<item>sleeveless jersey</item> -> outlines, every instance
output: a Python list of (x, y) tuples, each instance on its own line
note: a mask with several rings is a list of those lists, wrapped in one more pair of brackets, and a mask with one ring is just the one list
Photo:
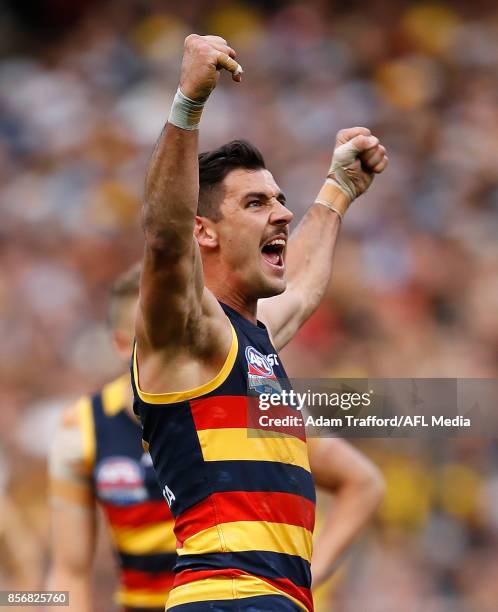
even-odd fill
[(87, 466), (92, 473), (95, 496), (107, 519), (120, 570), (120, 588), (117, 594), (117, 601), (128, 609), (164, 609), (168, 594), (173, 584), (173, 568), (176, 558), (176, 541), (173, 531), (173, 518), (163, 499), (152, 464), (150, 456), (144, 452), (140, 438), (140, 426), (126, 410), (127, 395), (129, 391), (129, 376), (124, 376), (107, 385), (98, 393), (81, 401), (79, 407)]
[(190, 602), (252, 598), (256, 596), (284, 596), (293, 609), (312, 611), (310, 563), (314, 522), (315, 492), (308, 461), (304, 429), (300, 435), (254, 437), (248, 433), (248, 395), (273, 388), (278, 383), (288, 383), (287, 376), (265, 328), (261, 323), (254, 325), (234, 310), (221, 304), (232, 325), (232, 345), (224, 366), (217, 377), (204, 385), (186, 392), (158, 394), (147, 393), (140, 389), (135, 346), (132, 364), (132, 382), (135, 396), (134, 410), (142, 419), (144, 446), (149, 449), (163, 493), (175, 519), (178, 558), (175, 568), (177, 575), (168, 600), (167, 609)]

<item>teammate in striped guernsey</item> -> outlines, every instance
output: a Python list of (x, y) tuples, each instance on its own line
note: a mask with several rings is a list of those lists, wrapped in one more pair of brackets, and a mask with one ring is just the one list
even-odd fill
[[(198, 157), (198, 129), (203, 106), (216, 85), (222, 68), (229, 70), (236, 82), (242, 77), (233, 51), (221, 37), (192, 35), (186, 38), (179, 86), (168, 121), (156, 147), (147, 176), (143, 217), (145, 245), (132, 373), (136, 412), (141, 416), (144, 442), (149, 448), (164, 495), (174, 516), (179, 558), (167, 609), (173, 612), (228, 611), (250, 612), (312, 610), (311, 574), (318, 583), (330, 573), (336, 561), (337, 542), (331, 542), (332, 525), (311, 568), (315, 494), (311, 470), (318, 485), (331, 486), (331, 460), (326, 439), (307, 448), (303, 431), (265, 437), (248, 435), (247, 395), (289, 386), (278, 353), (318, 305), (330, 279), (333, 250), (343, 216), (352, 200), (363, 193), (387, 164), (385, 150), (366, 127), (340, 131), (326, 181), (291, 240), (288, 286), (286, 274), (286, 250), (292, 213), (257, 148), (238, 140)], [(259, 299), (268, 298), (258, 315)]]
[[(162, 496), (149, 455), (142, 447), (139, 423), (133, 413), (129, 374), (106, 385), (97, 394), (82, 398), (65, 411), (51, 451), (50, 465), (53, 533), (52, 538), (53, 565), (50, 577), (51, 588), (70, 590), (70, 609), (79, 612), (89, 612), (93, 609), (90, 582), (95, 539), (95, 500), (103, 510), (119, 564), (119, 589), (116, 595), (121, 608), (132, 612), (163, 610), (173, 581), (173, 568), (176, 558), (176, 540), (172, 527), (172, 516)], [(116, 281), (111, 294), (109, 317), (116, 349), (126, 364), (130, 359), (140, 271), (136, 266)]]

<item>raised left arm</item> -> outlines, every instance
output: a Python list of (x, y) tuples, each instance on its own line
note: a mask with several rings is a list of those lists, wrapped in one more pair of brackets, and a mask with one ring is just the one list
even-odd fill
[(325, 182), (316, 199), (290, 237), (286, 259), (288, 286), (284, 294), (260, 301), (258, 317), (267, 325), (275, 347), (278, 351), (285, 346), (316, 309), (324, 296), (331, 276), (334, 251), (342, 219), (351, 202), (369, 188), (375, 174), (383, 171), (388, 163), (385, 149), (367, 128), (357, 127), (338, 132), (332, 163)]

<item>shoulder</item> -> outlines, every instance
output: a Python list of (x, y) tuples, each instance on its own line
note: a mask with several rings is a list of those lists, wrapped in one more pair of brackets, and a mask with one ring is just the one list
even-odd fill
[(91, 397), (85, 396), (70, 404), (62, 411), (57, 429), (50, 449), (49, 460), (49, 469), (51, 478), (76, 479), (86, 478), (92, 473), (95, 445)]
[(85, 415), (85, 413), (91, 411), (91, 396), (84, 396), (64, 408), (61, 414), (59, 425), (59, 430), (76, 429), (81, 428), (81, 423)]

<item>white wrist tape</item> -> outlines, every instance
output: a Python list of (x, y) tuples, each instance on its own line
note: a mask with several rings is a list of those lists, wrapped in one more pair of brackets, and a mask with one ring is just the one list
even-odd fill
[[(314, 202), (317, 203), (336, 213), (342, 221), (345, 214), (349, 206), (350, 201), (348, 196), (344, 197), (342, 189), (338, 185), (336, 181), (330, 178), (327, 178), (319, 192)], [(341, 192), (339, 197), (338, 191)]]
[(351, 203), (358, 195), (358, 191), (348, 171), (350, 171), (349, 167), (355, 162), (358, 154), (358, 150), (351, 142), (347, 142), (336, 149), (334, 153), (331, 166), (329, 170), (329, 178), (333, 173), (333, 177), (327, 180), (333, 182), (349, 199)]
[(189, 130), (198, 130), (203, 108), (205, 103), (192, 100), (183, 94), (178, 87), (169, 115), (168, 122), (182, 129)]

